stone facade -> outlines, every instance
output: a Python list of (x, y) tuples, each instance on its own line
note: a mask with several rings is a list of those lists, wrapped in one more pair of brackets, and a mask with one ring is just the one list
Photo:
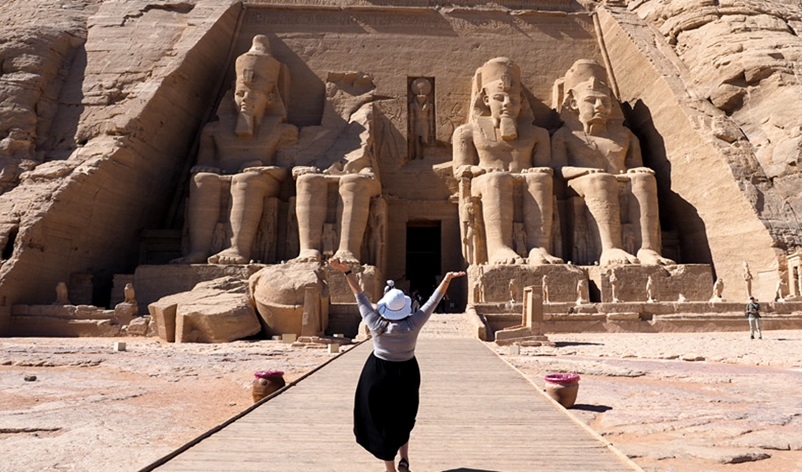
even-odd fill
[[(473, 1), (446, 8), (427, 0), (409, 0), (380, 4), (359, 0), (257, 0), (247, 2), (195, 0), (180, 3), (64, 0), (58, 9), (43, 1), (9, 0), (0, 5), (0, 95), (11, 98), (0, 103), (0, 335), (13, 334), (12, 306), (50, 304), (56, 283), (69, 280), (72, 292), (98, 306), (114, 306), (114, 282), (144, 273), (138, 267), (160, 266), (152, 280), (134, 281), (140, 315), (148, 304), (229, 271), (246, 281), (250, 263), (319, 262), (333, 253), (361, 267), (375, 299), (384, 278), (395, 280), (399, 287), (426, 293), (443, 273), (468, 267), (483, 276), (452, 284), (450, 295), (460, 309), (471, 303), (474, 282), (510, 270), (483, 289), (488, 302), (508, 302), (511, 274), (523, 279), (547, 274), (545, 302), (576, 302), (581, 279), (591, 302), (634, 301), (650, 275), (660, 287), (659, 299), (708, 300), (715, 277), (741, 292), (744, 260), (752, 270), (756, 294), (775, 292), (775, 281), (798, 281), (788, 271), (787, 256), (802, 246), (799, 141), (799, 11), (779, 1), (705, 4), (666, 2)], [(275, 88), (283, 107), (265, 113), (292, 133), (257, 167), (282, 169), (269, 184), (243, 184), (251, 167), (193, 169), (210, 148), (209, 123), (224, 123), (223, 104), (242, 101), (225, 93), (247, 74), (235, 62), (254, 47), (261, 34), (271, 56), (287, 70), (288, 88)], [(514, 152), (531, 147), (549, 153), (530, 155), (525, 167), (496, 166), (478, 156), (475, 166), (492, 168), (471, 173), (457, 172), (468, 135), (475, 144), (484, 119), (468, 132), (484, 84), (476, 75), (489, 60), (506, 57), (517, 66), (513, 82), (533, 135)], [(610, 155), (622, 134), (631, 133), (627, 150), (638, 142), (641, 158), (623, 166), (630, 183), (615, 198), (596, 193), (603, 180), (606, 194), (613, 192), (619, 169), (602, 169), (607, 177), (586, 178), (563, 171), (582, 162), (553, 163), (555, 138), (569, 134)], [(204, 280), (170, 280), (175, 292), (155, 282), (170, 272), (167, 261), (187, 257), (194, 210), (210, 208), (192, 203), (192, 170), (205, 172), (224, 185), (215, 198), (219, 214), (202, 257), (190, 257), (183, 274), (209, 272)], [(597, 135), (594, 126), (559, 131), (571, 122), (563, 108), (570, 105), (566, 74), (579, 59), (595, 63), (604, 73), (582, 88), (609, 98), (617, 133)], [(255, 231), (244, 252), (230, 254), (241, 221)], [(240, 188), (250, 210), (258, 202), (258, 222), (242, 215), (232, 224)], [(607, 206), (620, 204), (630, 212), (606, 228), (599, 221)], [(218, 340), (196, 327), (210, 325), (194, 317), (186, 339)], [(231, 135), (243, 140), (259, 134), (235, 117)], [(509, 183), (511, 193), (491, 202), (492, 190)], [(489, 68), (482, 73), (505, 84), (506, 76)], [(329, 300), (348, 302), (341, 284)], [(485, 211), (471, 224), (471, 204)], [(499, 137), (508, 136), (499, 118)], [(578, 269), (583, 277), (566, 282)]]

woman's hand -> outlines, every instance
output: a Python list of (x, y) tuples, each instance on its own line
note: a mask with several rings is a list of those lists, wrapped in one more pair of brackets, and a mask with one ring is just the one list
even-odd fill
[(350, 267), (344, 263), (335, 258), (331, 258), (330, 260), (329, 258), (329, 265), (334, 269), (344, 273), (351, 269), (350, 268)]
[(448, 272), (445, 276), (449, 281), (455, 278), (461, 277), (466, 275), (466, 272), (462, 271), (451, 271), (453, 272)]
[(354, 295), (359, 296), (362, 292), (362, 288), (357, 282), (356, 276), (350, 277), (346, 273), (351, 271), (351, 268), (349, 266), (338, 259), (334, 258), (330, 258), (328, 263), (332, 268), (345, 274), (345, 279), (347, 282), (349, 287)]

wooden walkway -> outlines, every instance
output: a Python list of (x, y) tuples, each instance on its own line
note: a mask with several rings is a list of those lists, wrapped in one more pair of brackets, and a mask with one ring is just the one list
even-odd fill
[[(421, 405), (410, 443), (411, 468), (413, 472), (450, 471), (454, 472), (615, 471), (640, 470), (635, 464), (610, 447), (597, 435), (571, 418), (561, 407), (479, 341), (474, 339), (430, 339), (420, 338), (416, 353), (422, 370)], [(352, 406), (354, 390), (363, 362), (372, 349), (371, 342), (366, 342), (350, 350), (308, 377), (266, 401), (165, 463), (161, 462), (142, 470), (205, 472), (209, 471), (342, 472), (383, 471), (383, 464), (355, 443), (352, 431)]]

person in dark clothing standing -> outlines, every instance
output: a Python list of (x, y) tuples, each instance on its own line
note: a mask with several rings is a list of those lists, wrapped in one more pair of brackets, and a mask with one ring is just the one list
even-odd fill
[(748, 299), (750, 300), (746, 308), (746, 315), (748, 319), (750, 330), (750, 339), (754, 339), (755, 331), (756, 329), (759, 339), (762, 339), (762, 335), (760, 323), (761, 316), (760, 315), (760, 305), (753, 296)]
[(393, 288), (387, 291), (374, 309), (349, 267), (336, 258), (329, 261), (331, 267), (344, 273), (349, 286), (355, 296), (361, 316), (371, 333), (374, 348), (364, 365), (356, 389), (354, 411), (354, 432), (357, 443), (383, 462), (387, 472), (396, 472), (395, 457), (400, 456), (397, 472), (409, 472), (409, 438), (415, 422), (419, 404), (420, 370), (415, 355), (416, 342), (423, 325), (428, 321), (436, 305), (445, 294), (452, 278), (465, 276), (465, 272), (449, 272), (425, 304), (413, 312), (411, 299), (400, 290)]

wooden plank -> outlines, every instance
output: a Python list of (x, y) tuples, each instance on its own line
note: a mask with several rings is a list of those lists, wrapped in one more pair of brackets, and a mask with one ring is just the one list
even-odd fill
[[(417, 355), (422, 371), (421, 404), (417, 421), (411, 440), (412, 469), (422, 471), (449, 470), (473, 470), (527, 472), (534, 470), (565, 471), (614, 471), (639, 470), (633, 463), (611, 449), (596, 435), (570, 418), (564, 411), (478, 340), (457, 338), (439, 339), (421, 338), (418, 345)], [(380, 469), (381, 463), (355, 443), (352, 431), (353, 396), (359, 373), (372, 346), (367, 342), (344, 354), (323, 368), (156, 469), (160, 471), (192, 472), (306, 471), (349, 472)]]

